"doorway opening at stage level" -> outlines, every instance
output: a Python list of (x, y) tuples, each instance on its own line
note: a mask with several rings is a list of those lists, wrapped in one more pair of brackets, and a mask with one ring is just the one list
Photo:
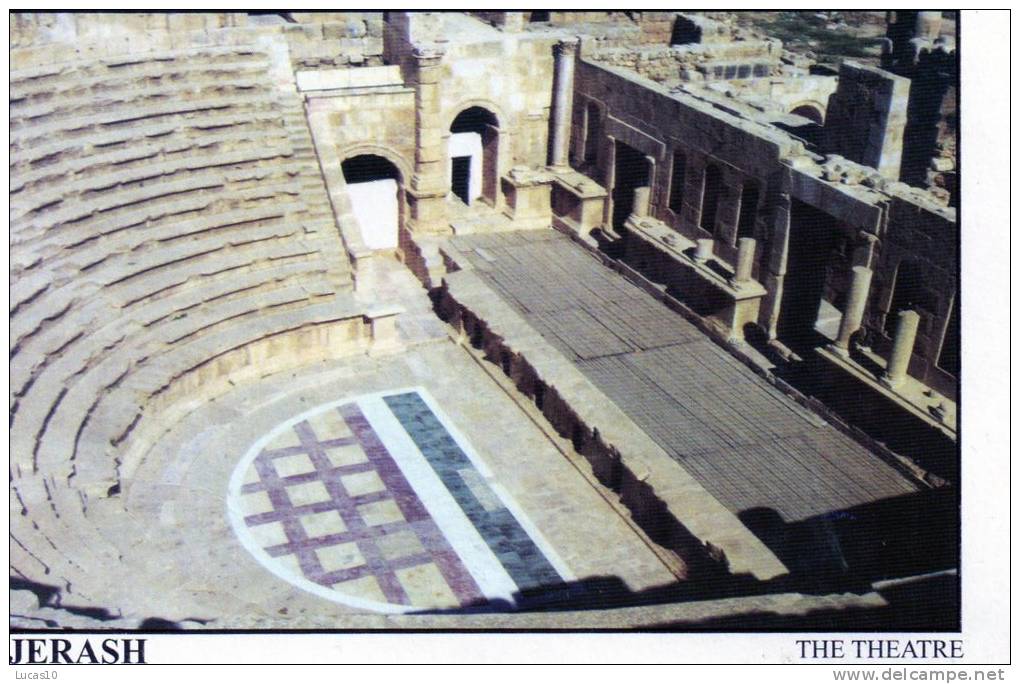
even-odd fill
[(634, 207), (635, 188), (648, 186), (650, 182), (650, 162), (643, 153), (620, 141), (615, 141), (615, 150), (614, 186), (612, 192), (613, 209), (612, 214), (612, 226), (618, 233), (632, 212)]
[(397, 248), (403, 201), (403, 188), (401, 175), (395, 165), (381, 156), (365, 154), (352, 157), (342, 162), (341, 166), (353, 212), (359, 224), (363, 240), (366, 246), (374, 250), (387, 250)]
[(451, 192), (469, 206), (480, 198), (492, 206), (496, 205), (498, 181), (498, 152), (499, 130), (498, 121), (493, 113), (481, 107), (475, 106), (464, 110), (454, 120), (450, 129), (449, 147)]
[(781, 342), (803, 358), (818, 345), (827, 343), (832, 335), (822, 334), (838, 328), (841, 315), (837, 303), (826, 297), (827, 276), (830, 265), (838, 255), (837, 252), (845, 242), (838, 219), (794, 198), (791, 204), (787, 272), (784, 281), (777, 335)]

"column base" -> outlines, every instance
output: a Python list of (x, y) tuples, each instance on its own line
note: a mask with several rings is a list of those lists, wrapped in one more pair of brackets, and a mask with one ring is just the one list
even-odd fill
[(848, 347), (842, 347), (835, 343), (831, 343), (826, 345), (826, 349), (831, 352), (838, 355), (843, 358), (848, 359), (850, 358), (850, 351)]
[(888, 389), (894, 390), (904, 383), (902, 378), (898, 379), (893, 379), (886, 375), (879, 376), (879, 383), (884, 387)]

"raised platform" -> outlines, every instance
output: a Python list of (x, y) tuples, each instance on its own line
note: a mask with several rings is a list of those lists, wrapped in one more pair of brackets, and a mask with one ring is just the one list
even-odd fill
[(790, 522), (914, 492), (919, 487), (880, 459), (763, 380), (714, 343), (689, 322), (605, 266), (563, 236), (550, 230), (541, 242), (531, 233), (457, 237), (450, 241), (464, 266), (473, 270), (552, 345), (558, 349), (637, 424), (733, 513), (767, 508)]

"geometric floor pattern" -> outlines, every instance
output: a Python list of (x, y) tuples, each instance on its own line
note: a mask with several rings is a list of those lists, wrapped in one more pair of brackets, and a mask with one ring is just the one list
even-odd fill
[(422, 387), (363, 396), (319, 407), (281, 424), (255, 444), (233, 472), (228, 499), (228, 513), (238, 538), (263, 566), (286, 581), (325, 598), (367, 610), (387, 612), (514, 605), (521, 591), (557, 585), (570, 578), (570, 572), (516, 505)]

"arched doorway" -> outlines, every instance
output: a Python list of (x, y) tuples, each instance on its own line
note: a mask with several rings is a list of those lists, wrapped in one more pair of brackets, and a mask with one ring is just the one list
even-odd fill
[(790, 113), (799, 116), (806, 118), (820, 125), (824, 124), (824, 114), (820, 108), (813, 104), (805, 103), (793, 108)]
[(403, 188), (401, 174), (394, 164), (381, 156), (370, 154), (362, 154), (346, 159), (341, 165), (353, 213), (359, 224), (363, 241), (368, 248), (375, 250), (397, 249), (399, 229), (401, 224), (403, 201)]
[(450, 173), (451, 192), (468, 206), (472, 204), (480, 198), (494, 206), (497, 200), (499, 125), (496, 116), (484, 107), (472, 106), (459, 114), (451, 124), (449, 141)]

